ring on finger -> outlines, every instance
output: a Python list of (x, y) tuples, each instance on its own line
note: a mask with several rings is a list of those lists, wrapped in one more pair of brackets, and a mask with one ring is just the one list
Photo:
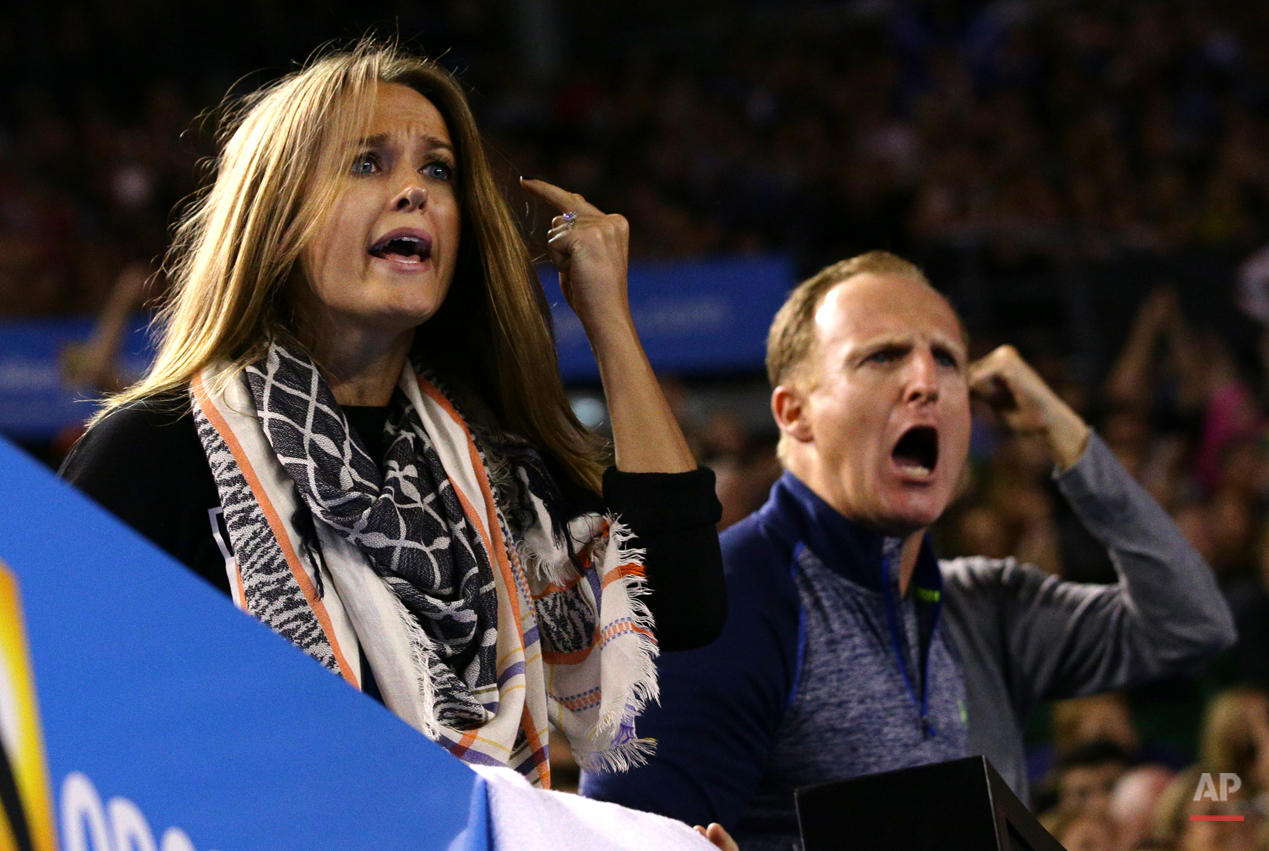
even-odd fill
[(562, 226), (570, 230), (574, 227), (577, 216), (576, 211), (569, 211), (562, 216), (563, 220)]

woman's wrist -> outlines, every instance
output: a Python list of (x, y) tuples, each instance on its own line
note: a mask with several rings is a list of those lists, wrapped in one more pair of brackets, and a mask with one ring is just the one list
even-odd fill
[(631, 342), (639, 344), (638, 336), (628, 304), (617, 304), (598, 309), (589, 310), (578, 316), (592, 348), (598, 359), (601, 353), (616, 348), (625, 350)]

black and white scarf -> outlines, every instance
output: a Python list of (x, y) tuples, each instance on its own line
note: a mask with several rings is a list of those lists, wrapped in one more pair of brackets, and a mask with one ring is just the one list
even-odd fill
[[(639, 597), (643, 590), (641, 556), (624, 545), (630, 536), (615, 519), (592, 514), (554, 521), (547, 510), (551, 485), (532, 452), (506, 453), (477, 437), (437, 385), (407, 365), (389, 406), (382, 463), (368, 455), (311, 359), (275, 343), (262, 360), (235, 376), (226, 364), (203, 372), (191, 387), (199, 434), (215, 475), (235, 556), (229, 566), (238, 604), (357, 686), (361, 684), (354, 646), (364, 651), (389, 708), (467, 761), (514, 766), (535, 782), (549, 785), (547, 724), (564, 731), (584, 768), (619, 768), (638, 760), (648, 745), (634, 736), (633, 718), (656, 689), (650, 617)], [(490, 469), (500, 470), (501, 488), (490, 484)], [(528, 518), (509, 526), (505, 517)]]

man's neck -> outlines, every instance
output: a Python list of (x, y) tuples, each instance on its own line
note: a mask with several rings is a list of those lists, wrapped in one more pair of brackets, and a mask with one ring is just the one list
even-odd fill
[[(818, 465), (796, 455), (786, 459), (786, 469), (821, 499), (849, 520), (869, 528), (877, 527), (863, 518), (852, 517), (850, 512), (843, 510), (842, 499), (835, 499), (831, 478), (816, 475), (820, 472)], [(899, 585), (901, 595), (906, 596), (911, 580), (914, 574), (926, 528), (922, 528), (899, 536), (905, 538), (901, 551), (899, 569)]]

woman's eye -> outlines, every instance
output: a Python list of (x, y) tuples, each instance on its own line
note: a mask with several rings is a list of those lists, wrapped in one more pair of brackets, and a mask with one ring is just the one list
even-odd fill
[(938, 364), (945, 367), (952, 368), (957, 368), (959, 364), (955, 356), (949, 353), (936, 353), (935, 357)]
[(888, 350), (882, 350), (870, 354), (865, 358), (865, 362), (869, 363), (880, 364), (888, 363), (894, 359), (894, 353)]
[(438, 180), (447, 181), (451, 179), (452, 171), (452, 167), (446, 163), (440, 161), (431, 163), (423, 167), (423, 173), (432, 178)]
[(355, 175), (364, 175), (371, 174), (378, 170), (379, 164), (379, 160), (378, 156), (372, 153), (364, 153), (355, 158), (351, 171)]

